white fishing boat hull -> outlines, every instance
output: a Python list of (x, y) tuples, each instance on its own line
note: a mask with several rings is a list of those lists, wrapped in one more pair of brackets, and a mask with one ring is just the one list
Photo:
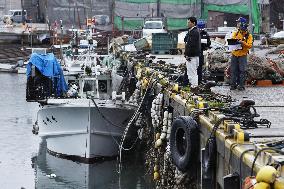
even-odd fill
[[(38, 116), (37, 120), (39, 128), (39, 136), (44, 137), (47, 142), (47, 148), (51, 153), (78, 158), (91, 159), (93, 158), (117, 156), (119, 150), (118, 145), (127, 124), (136, 110), (135, 106), (127, 104), (116, 104), (111, 101), (101, 100), (96, 100), (92, 101), (88, 99), (54, 99), (54, 103), (45, 106), (40, 110), (38, 112)], [(96, 107), (94, 101), (97, 105)]]

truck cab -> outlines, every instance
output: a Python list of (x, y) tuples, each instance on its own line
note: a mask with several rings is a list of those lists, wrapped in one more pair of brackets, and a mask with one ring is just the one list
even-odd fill
[(151, 20), (146, 20), (144, 23), (144, 25), (142, 30), (142, 34), (143, 36), (141, 37), (147, 37), (152, 35), (152, 33), (167, 33), (166, 28), (165, 30), (165, 25), (162, 19), (155, 19)]
[(5, 15), (4, 14), (3, 21), (6, 24), (17, 23), (21, 23), (24, 16), (24, 21), (28, 20), (27, 19), (27, 14), (26, 10), (9, 10), (9, 14)]

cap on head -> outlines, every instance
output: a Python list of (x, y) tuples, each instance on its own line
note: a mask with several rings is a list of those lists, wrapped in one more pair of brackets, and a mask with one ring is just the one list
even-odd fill
[(202, 20), (198, 20), (197, 23), (197, 28), (202, 29), (206, 28), (205, 27), (205, 22)]
[(245, 18), (241, 17), (240, 17), (235, 21), (242, 23), (247, 23), (247, 20)]
[(245, 18), (241, 17), (239, 18), (237, 19), (239, 20), (235, 20), (240, 23), (239, 28), (242, 30), (247, 30), (248, 26), (247, 21)]

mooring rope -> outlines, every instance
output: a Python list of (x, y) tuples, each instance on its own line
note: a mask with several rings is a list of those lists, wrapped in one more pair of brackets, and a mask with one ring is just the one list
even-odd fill
[(120, 175), (121, 171), (121, 166), (122, 154), (122, 150), (129, 151), (127, 150), (133, 149), (131, 148), (135, 145), (132, 145), (132, 147), (127, 149), (123, 148), (123, 145), (129, 129), (131, 125), (132, 125), (134, 121), (140, 113), (140, 110), (143, 104), (144, 104), (145, 98), (147, 96), (150, 84), (153, 78), (154, 74), (155, 73), (153, 73), (150, 78), (147, 86), (145, 92), (144, 96), (143, 96), (140, 104), (136, 111), (133, 115), (131, 119), (125, 129), (123, 134), (121, 142), (119, 146), (119, 168), (118, 172)]

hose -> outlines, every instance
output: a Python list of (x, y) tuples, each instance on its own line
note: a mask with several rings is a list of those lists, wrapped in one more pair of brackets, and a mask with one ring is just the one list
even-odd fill
[(253, 176), (253, 171), (255, 164), (257, 158), (262, 151), (267, 150), (272, 150), (282, 155), (284, 155), (284, 152), (280, 150), (275, 148), (268, 147), (266, 148), (260, 149), (257, 153), (254, 159), (251, 170), (251, 176)]
[(97, 110), (103, 119), (109, 123), (110, 124), (116, 127), (121, 128), (125, 128), (123, 126), (117, 125), (115, 124), (111, 121), (101, 112), (99, 107), (97, 105), (94, 99), (93, 98), (91, 99)]
[(240, 156), (239, 165), (240, 169), (239, 169), (240, 183), (240, 187), (242, 184), (242, 159), (245, 154), (245, 153), (256, 150), (254, 149), (248, 149), (244, 151), (243, 151)]

